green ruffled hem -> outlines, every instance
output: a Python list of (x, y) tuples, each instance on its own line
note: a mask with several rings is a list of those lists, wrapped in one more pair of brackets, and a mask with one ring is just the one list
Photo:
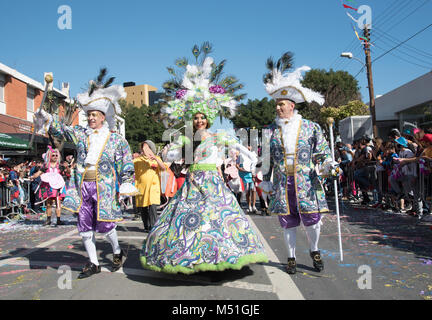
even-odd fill
[(227, 262), (223, 262), (216, 264), (209, 264), (205, 263), (194, 265), (192, 269), (187, 267), (176, 265), (178, 266), (167, 265), (161, 268), (156, 266), (147, 264), (146, 257), (142, 255), (140, 258), (143, 268), (148, 269), (154, 271), (174, 274), (178, 273), (191, 274), (198, 272), (213, 271), (223, 271), (229, 269), (239, 270), (248, 264), (255, 263), (268, 263), (268, 257), (262, 253), (257, 254), (252, 254), (244, 256), (239, 258), (237, 263), (233, 264)]

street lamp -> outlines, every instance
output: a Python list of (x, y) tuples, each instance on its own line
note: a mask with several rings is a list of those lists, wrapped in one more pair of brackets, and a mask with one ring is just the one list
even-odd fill
[(353, 56), (354, 55), (350, 52), (342, 52), (340, 56), (345, 58), (357, 60), (359, 62), (365, 67), (365, 64), (359, 59)]
[(377, 138), (378, 136), (378, 130), (376, 124), (375, 104), (375, 100), (373, 84), (372, 76), (371, 63), (370, 51), (366, 48), (365, 49), (366, 59), (366, 63), (364, 63), (359, 59), (353, 56), (354, 55), (350, 52), (345, 52), (341, 53), (341, 57), (350, 59), (354, 59), (361, 63), (367, 70), (368, 85), (370, 101), (369, 108), (370, 106), (370, 113), (372, 117), (372, 121), (373, 131), (374, 137)]

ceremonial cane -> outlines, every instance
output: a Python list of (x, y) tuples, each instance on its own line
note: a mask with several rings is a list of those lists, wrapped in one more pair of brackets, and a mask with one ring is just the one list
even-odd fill
[[(40, 111), (38, 110), (41, 109), (42, 109), (45, 102), (50, 84), (53, 82), (53, 78), (52, 75), (48, 74), (45, 77), (45, 82), (46, 82), (44, 94), (40, 105), (37, 111), (36, 112)], [(33, 130), (31, 138), (29, 143), (29, 147), (32, 148), (33, 143), (35, 134), (35, 129), (33, 125)]]
[[(342, 243), (341, 234), (340, 218), (339, 211), (338, 188), (337, 183), (338, 185), (338, 183), (337, 179), (338, 178), (334, 179), (334, 183), (335, 201), (337, 218), (338, 232), (339, 247), (340, 253), (340, 260), (342, 263), (343, 259)], [(333, 162), (335, 162), (334, 146), (333, 129), (334, 119), (330, 117), (326, 119), (328, 126), (329, 124), (331, 149), (332, 157)]]

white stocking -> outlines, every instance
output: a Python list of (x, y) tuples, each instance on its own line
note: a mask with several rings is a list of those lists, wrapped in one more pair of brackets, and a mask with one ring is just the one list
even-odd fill
[(80, 234), (82, 238), (83, 242), (84, 245), (88, 254), (90, 261), (94, 264), (98, 266), (99, 264), (97, 256), (95, 235), (93, 231), (90, 231), (86, 232), (81, 232)]
[(295, 258), (296, 238), (296, 227), (292, 228), (284, 229), (284, 238), (288, 253), (288, 258)]
[(311, 252), (318, 251), (318, 245), (320, 233), (320, 230), (321, 222), (319, 222), (316, 224), (311, 226), (305, 227), (310, 247)]
[(118, 240), (116, 229), (115, 228), (105, 234), (106, 237), (111, 244), (112, 245), (113, 253), (116, 254), (120, 254), (121, 250)]

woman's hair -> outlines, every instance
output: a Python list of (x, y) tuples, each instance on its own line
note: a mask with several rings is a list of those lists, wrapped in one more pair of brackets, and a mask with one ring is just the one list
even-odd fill
[(51, 162), (52, 155), (55, 153), (58, 155), (56, 163), (57, 168), (60, 165), (61, 161), (61, 155), (59, 150), (58, 149), (54, 149), (50, 146), (48, 146), (48, 148), (45, 154), (44, 153), (45, 162), (45, 166), (48, 168)]

